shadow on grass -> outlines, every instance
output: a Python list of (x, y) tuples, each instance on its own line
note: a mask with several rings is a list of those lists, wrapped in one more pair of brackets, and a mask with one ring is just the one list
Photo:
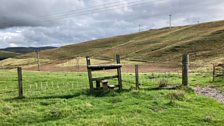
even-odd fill
[(38, 96), (36, 97), (32, 97), (26, 99), (51, 99), (58, 98), (65, 99), (69, 99), (81, 96), (82, 95), (88, 95), (84, 93), (74, 93), (76, 94), (68, 95), (62, 95), (48, 96), (43, 96), (39, 97)]
[[(85, 91), (72, 94), (68, 95), (57, 95), (51, 96), (53, 95), (45, 96), (31, 96), (19, 98), (18, 97), (14, 98), (5, 99), (5, 101), (11, 101), (20, 100), (24, 101), (32, 99), (54, 99), (58, 98), (65, 99), (69, 99), (78, 97), (82, 96), (91, 97), (112, 97), (120, 95), (124, 93), (127, 93), (137, 89), (133, 88), (130, 88), (128, 89), (122, 89), (121, 91), (117, 89), (118, 90), (114, 90), (114, 92), (109, 91), (97, 90), (94, 91), (94, 94), (91, 95), (89, 92), (89, 90), (85, 90)], [(168, 90), (172, 90), (183, 89), (183, 86), (177, 85), (179, 86), (175, 85), (171, 85), (173, 86), (159, 87), (152, 87), (140, 88), (139, 92), (140, 91), (142, 90), (147, 91), (151, 91)]]
[(167, 86), (165, 87), (156, 87), (148, 88), (144, 88), (144, 90), (152, 91), (161, 90), (173, 90), (180, 89), (182, 87), (180, 86)]
[(114, 93), (112, 93), (109, 91), (103, 92), (105, 91), (100, 90), (93, 92), (95, 93), (91, 95), (89, 92), (89, 90), (85, 90), (85, 91), (72, 94), (66, 95), (56, 95), (40, 96), (31, 96), (17, 97), (4, 99), (4, 101), (17, 101), (19, 100), (24, 102), (34, 99), (54, 99), (58, 98), (65, 99), (69, 99), (76, 98), (81, 96), (92, 97), (97, 97), (112, 96), (116, 96), (118, 94), (128, 92), (132, 89), (123, 89), (122, 91), (116, 90), (115, 89)]
[(53, 99), (58, 98), (65, 99), (69, 99), (82, 96), (84, 95), (85, 96), (90, 96), (89, 91), (90, 90), (87, 90), (85, 91), (72, 94), (64, 95), (55, 95), (41, 96), (31, 96), (17, 97), (5, 99), (3, 100), (7, 101), (22, 100), (24, 101), (28, 99), (28, 100), (33, 99)]
[(115, 92), (108, 91), (110, 90), (106, 91), (100, 90), (93, 92), (95, 93), (91, 96), (98, 97), (102, 97), (113, 96), (113, 97), (121, 94), (124, 93), (130, 92), (132, 89), (122, 89), (121, 91), (117, 89), (118, 90), (113, 91)]

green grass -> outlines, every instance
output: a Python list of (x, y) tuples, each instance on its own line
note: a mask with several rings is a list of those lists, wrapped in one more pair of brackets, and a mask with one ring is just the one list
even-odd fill
[[(102, 93), (95, 96), (89, 96), (86, 90), (88, 86), (87, 76), (86, 73), (59, 73), (37, 72), (30, 72), (24, 71), (23, 76), (26, 99), (16, 99), (17, 93), (17, 82), (16, 73), (15, 69), (10, 71), (0, 71), (0, 126), (9, 125), (81, 125), (107, 125), (111, 126), (118, 125), (127, 125), (134, 126), (139, 125), (168, 126), (186, 125), (199, 126), (209, 125), (210, 126), (222, 126), (224, 123), (224, 105), (210, 98), (202, 96), (198, 96), (189, 88), (182, 88), (175, 90), (152, 90), (153, 88), (158, 87), (160, 80), (167, 79), (169, 85), (181, 84), (180, 76), (176, 73), (169, 73), (165, 74), (161, 73), (155, 73), (141, 74), (140, 77), (141, 90), (139, 91), (134, 90), (134, 78), (134, 74), (123, 74), (124, 84), (124, 91), (112, 93)], [(223, 81), (212, 83), (210, 75), (191, 74), (190, 81), (190, 86), (216, 86), (223, 90), (224, 85)], [(62, 84), (63, 82), (69, 84), (59, 91), (57, 88), (49, 88), (47, 92), (45, 87), (42, 91), (34, 88), (32, 93), (29, 92), (29, 85), (37, 83), (40, 90), (40, 82), (52, 82)], [(102, 76), (114, 73), (95, 73), (94, 76)], [(80, 87), (74, 88), (70, 87), (73, 82)], [(115, 83), (115, 79), (109, 82), (111, 83)]]

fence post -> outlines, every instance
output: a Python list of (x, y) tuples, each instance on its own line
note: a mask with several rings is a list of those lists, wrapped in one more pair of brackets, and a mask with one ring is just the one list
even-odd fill
[(222, 66), (222, 79), (224, 79), (224, 66)]
[(79, 60), (80, 62), (80, 57), (78, 55), (76, 58), (76, 69), (78, 73), (80, 70), (80, 64)]
[(213, 83), (215, 80), (215, 76), (216, 70), (215, 72), (216, 67), (215, 69), (215, 64), (213, 64)]
[(182, 85), (187, 86), (188, 86), (188, 78), (189, 72), (188, 74), (189, 66), (189, 55), (188, 54), (184, 54), (182, 58)]
[(24, 97), (23, 94), (23, 90), (22, 77), (22, 68), (20, 67), (17, 68), (18, 80), (18, 98), (23, 98)]
[(137, 64), (135, 66), (135, 78), (136, 86), (136, 90), (139, 90), (139, 72), (138, 68), (139, 68)]
[[(122, 81), (121, 68), (117, 68), (118, 79), (119, 89), (120, 90), (122, 90)], [(116, 63), (118, 64), (122, 63), (120, 61), (120, 55), (116, 55)]]
[(36, 55), (37, 61), (37, 66), (39, 72), (40, 70), (40, 58), (39, 60), (40, 56), (40, 53), (39, 55), (40, 51), (39, 48), (37, 51), (36, 49), (36, 53), (37, 57)]
[(90, 64), (91, 66), (90, 57), (88, 56), (86, 57), (87, 67), (88, 75), (90, 88), (90, 94), (93, 95), (94, 91), (93, 83), (92, 78), (92, 73), (91, 69), (88, 68), (89, 66)]

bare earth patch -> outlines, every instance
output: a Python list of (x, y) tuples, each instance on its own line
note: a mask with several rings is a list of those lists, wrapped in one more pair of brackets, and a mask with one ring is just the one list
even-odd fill
[[(151, 63), (149, 64), (140, 64), (139, 67), (139, 72), (143, 73), (154, 72), (174, 72), (181, 71), (181, 67), (175, 64), (167, 64)], [(45, 64), (40, 66), (40, 70), (42, 71), (57, 72), (87, 72), (87, 70), (86, 65), (80, 65), (79, 68), (74, 64), (74, 66), (70, 66), (60, 67), (56, 66), (60, 63), (54, 62), (56, 63)], [(131, 73), (135, 72), (135, 70), (134, 65), (123, 65), (122, 68), (122, 72)], [(34, 67), (25, 68), (25, 70), (35, 71), (37, 70), (37, 66), (32, 66)], [(109, 70), (108, 72), (110, 72)]]
[(218, 101), (222, 102), (223, 104), (224, 102), (224, 93), (223, 92), (218, 90), (214, 88), (206, 87), (196, 87), (194, 88), (195, 92), (199, 95), (202, 95), (214, 98), (215, 99)]

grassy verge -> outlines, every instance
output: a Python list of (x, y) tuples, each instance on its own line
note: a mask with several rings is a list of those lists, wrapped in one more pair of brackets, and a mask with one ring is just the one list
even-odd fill
[[(192, 90), (188, 88), (173, 90), (143, 90), (149, 88), (157, 87), (161, 79), (169, 79), (167, 84), (174, 85), (179, 83), (180, 79), (178, 74), (145, 74), (141, 75), (142, 90), (138, 91), (137, 91), (130, 87), (134, 85), (133, 73), (123, 75), (125, 91), (121, 92), (109, 93), (97, 96), (90, 96), (83, 92), (77, 94), (78, 90), (73, 89), (71, 85), (66, 87), (60, 86), (64, 88), (59, 92), (55, 86), (52, 90), (49, 83), (49, 91), (45, 93), (46, 89), (44, 87), (44, 91), (36, 90), (34, 85), (32, 96), (28, 91), (26, 99), (13, 99), (17, 94), (16, 86), (17, 82), (15, 71), (0, 71), (0, 125), (71, 125), (119, 125), (147, 125), (160, 126), (187, 125), (202, 126), (207, 125), (216, 126), (220, 126), (224, 124), (224, 105), (210, 98), (200, 96), (196, 96)], [(85, 73), (67, 73), (25, 72), (24, 70), (24, 82), (25, 88), (30, 89), (28, 85), (37, 83), (39, 90), (41, 82), (50, 82), (71, 83), (75, 80), (78, 81), (73, 83), (85, 88), (83, 85), (88, 84), (87, 78)], [(193, 86), (203, 86), (212, 85), (223, 89), (223, 82), (211, 83), (211, 77), (207, 75), (193, 74), (190, 78), (190, 84)], [(109, 73), (96, 73), (95, 76), (101, 76)], [(114, 79), (109, 83), (115, 83)], [(40, 98), (35, 96), (41, 94)], [(36, 94), (33, 92), (35, 91), (39, 92)], [(153, 79), (155, 81), (149, 81)]]

